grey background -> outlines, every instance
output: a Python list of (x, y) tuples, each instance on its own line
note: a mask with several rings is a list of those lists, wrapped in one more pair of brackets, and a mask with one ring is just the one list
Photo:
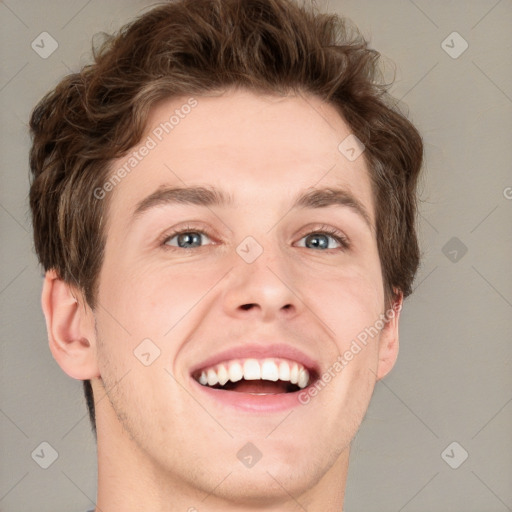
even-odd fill
[[(408, 105), (410, 117), (424, 135), (426, 162), (421, 188), (420, 236), (424, 257), (412, 297), (407, 300), (402, 318), (400, 355), (393, 372), (376, 386), (374, 397), (352, 449), (345, 507), (346, 512), (410, 512), (431, 511), (498, 512), (512, 510), (512, 374), (511, 370), (512, 284), (511, 268), (512, 158), (512, 4), (510, 0), (447, 1), (405, 0), (334, 0), (319, 4), (352, 18), (375, 48), (388, 57), (387, 74), (396, 64), (396, 81), (391, 91)], [(80, 512), (93, 507), (96, 490), (96, 451), (82, 394), (82, 384), (67, 377), (54, 361), (48, 348), (44, 318), (40, 309), (41, 274), (32, 247), (28, 209), (27, 118), (37, 100), (71, 70), (76, 71), (89, 60), (91, 38), (96, 32), (114, 30), (152, 4), (143, 0), (54, 0), (45, 2), (11, 0), (0, 2), (1, 42), (0, 112), (1, 148), (0, 218), (2, 239), (0, 254), (1, 360), (0, 430), (0, 512)], [(31, 47), (31, 42), (44, 30), (58, 42), (58, 49), (44, 60)], [(59, 453), (56, 461), (44, 471), (30, 455), (45, 440)], [(440, 44), (456, 30), (470, 46), (457, 58), (452, 58)], [(440, 454), (455, 440), (459, 444), (444, 458), (457, 466), (466, 450), (470, 456), (457, 470), (449, 466)], [(447, 39), (452, 52), (461, 48), (459, 40)]]

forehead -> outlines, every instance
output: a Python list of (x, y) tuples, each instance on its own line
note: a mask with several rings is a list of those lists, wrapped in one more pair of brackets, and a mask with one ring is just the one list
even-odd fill
[(299, 191), (314, 187), (339, 187), (349, 191), (367, 206), (371, 219), (373, 215), (370, 180), (364, 155), (351, 161), (340, 151), (339, 146), (351, 133), (350, 128), (335, 107), (311, 95), (270, 96), (244, 91), (230, 91), (221, 95), (193, 97), (176, 97), (162, 101), (151, 108), (142, 142), (125, 156), (114, 161), (111, 166), (113, 172), (124, 167), (127, 172), (114, 188), (111, 209), (132, 212), (141, 199), (160, 186), (210, 185), (224, 190), (234, 198), (233, 206), (261, 207), (263, 200), (267, 204), (285, 202), (287, 198), (295, 197)]

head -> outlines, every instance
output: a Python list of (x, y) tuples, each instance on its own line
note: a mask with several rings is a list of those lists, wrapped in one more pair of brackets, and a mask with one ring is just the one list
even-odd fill
[[(420, 136), (389, 95), (379, 70), (379, 56), (348, 21), (335, 15), (322, 14), (285, 0), (182, 0), (153, 9), (105, 41), (90, 65), (64, 79), (35, 107), (30, 124), (32, 133), (30, 201), (37, 254), (50, 279), (61, 283), (42, 295), (53, 354), (69, 376), (83, 380), (91, 421), (96, 430), (93, 389), (107, 391), (105, 426), (116, 419), (138, 448), (171, 472), (191, 459), (194, 434), (218, 436), (220, 450), (233, 441), (222, 430), (239, 439), (249, 436), (264, 454), (274, 453), (273, 472), (285, 471), (294, 449), (291, 437), (315, 445), (314, 477), (319, 479), (324, 463), (332, 466), (354, 436), (369, 403), (375, 381), (390, 372), (398, 351), (398, 313), (404, 297), (408, 297), (420, 257), (415, 229), (416, 189), (423, 149)], [(280, 340), (306, 354), (318, 391), (302, 395), (304, 403), (295, 416), (299, 421), (265, 439), (276, 419), (268, 415), (251, 424), (244, 415), (223, 415), (223, 428), (203, 414), (189, 393), (201, 373), (197, 364), (246, 342), (257, 347)], [(220, 455), (214, 451), (204, 467), (189, 471), (206, 482)], [(158, 357), (147, 367), (133, 355), (138, 350)], [(356, 353), (353, 343), (365, 329), (375, 329)], [(180, 246), (191, 241), (173, 233), (177, 229), (195, 235), (195, 247)], [(289, 486), (299, 485), (306, 468), (299, 467)], [(333, 369), (341, 354), (343, 370)], [(163, 190), (196, 187), (189, 191)], [(321, 377), (328, 371), (333, 382)]]

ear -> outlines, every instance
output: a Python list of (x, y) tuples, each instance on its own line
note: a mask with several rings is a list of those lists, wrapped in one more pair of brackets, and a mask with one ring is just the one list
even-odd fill
[(98, 377), (99, 373), (96, 358), (96, 343), (93, 313), (83, 296), (76, 288), (60, 279), (54, 270), (48, 270), (45, 275), (41, 300), (47, 328), (50, 349), (55, 360), (66, 374), (75, 379), (82, 380)]
[(399, 318), (403, 303), (403, 292), (395, 290), (395, 299), (391, 307), (385, 313), (386, 320), (384, 320), (384, 326), (381, 331), (379, 342), (379, 347), (377, 373), (377, 381), (386, 376), (392, 369), (396, 361), (399, 350)]

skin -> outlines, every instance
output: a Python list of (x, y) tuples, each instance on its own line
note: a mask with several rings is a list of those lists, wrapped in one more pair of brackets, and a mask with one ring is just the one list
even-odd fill
[[(105, 257), (99, 278), (98, 306), (93, 312), (78, 291), (57, 278), (52, 270), (45, 277), (42, 300), (52, 354), (63, 370), (74, 379), (91, 379), (95, 397), (98, 440), (98, 512), (157, 511), (341, 511), (343, 504), (351, 443), (367, 410), (375, 384), (393, 368), (398, 352), (398, 312), (309, 403), (284, 412), (259, 414), (238, 411), (215, 402), (191, 385), (190, 368), (213, 354), (262, 337), (295, 346), (316, 360), (325, 372), (364, 329), (374, 325), (385, 309), (383, 282), (375, 232), (375, 214), (369, 175), (364, 155), (351, 162), (337, 150), (339, 143), (352, 132), (335, 108), (310, 95), (264, 96), (241, 90), (231, 90), (213, 97), (196, 97), (198, 104), (110, 193)], [(164, 205), (149, 210), (132, 224), (131, 217), (137, 203), (161, 186), (215, 186), (233, 195), (235, 206)], [(371, 226), (351, 208), (343, 206), (291, 211), (292, 198), (310, 188), (335, 187), (349, 191), (368, 211)], [(159, 240), (171, 228), (186, 228), (208, 230), (201, 246), (188, 250), (178, 247), (176, 236), (166, 245)], [(328, 237), (329, 250), (305, 246), (309, 235), (325, 225), (338, 230), (351, 242), (347, 249)], [(189, 98), (172, 98), (153, 106), (146, 137)], [(134, 356), (133, 350), (147, 337), (160, 349), (160, 356), (148, 367)], [(235, 248), (250, 235), (264, 248), (261, 256), (249, 264), (238, 255)], [(251, 469), (243, 466), (236, 454), (247, 442), (253, 443), (263, 456)], [(112, 170), (123, 166), (126, 157), (113, 162)]]

